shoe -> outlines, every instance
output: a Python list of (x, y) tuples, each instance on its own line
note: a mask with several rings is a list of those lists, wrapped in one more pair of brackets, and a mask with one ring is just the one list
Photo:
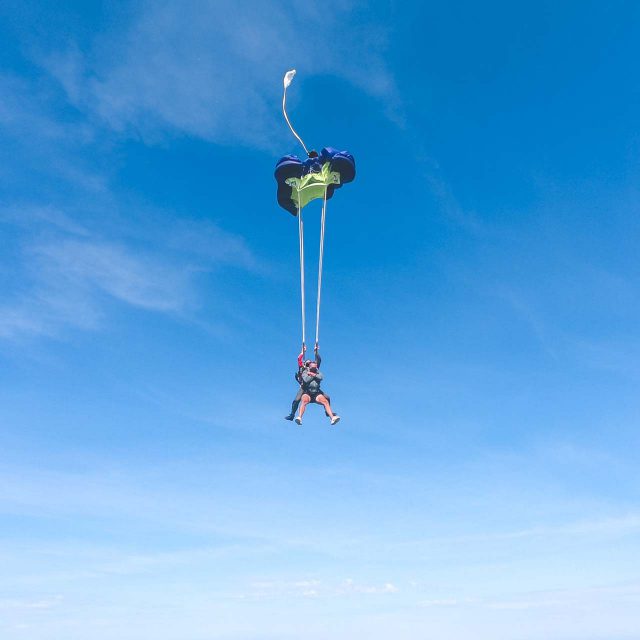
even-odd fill
[(294, 420), (294, 414), (290, 414), (284, 417), (285, 420), (292, 421)]
[(297, 424), (301, 426), (302, 424), (302, 420), (300, 416), (296, 416), (294, 419), (294, 420)]
[(332, 426), (336, 424), (340, 421), (340, 416), (336, 415), (335, 414), (331, 420), (331, 424)]

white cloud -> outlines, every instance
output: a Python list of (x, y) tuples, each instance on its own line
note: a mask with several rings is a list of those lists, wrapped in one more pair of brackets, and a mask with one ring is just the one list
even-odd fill
[(491, 534), (485, 537), (492, 539), (510, 539), (540, 537), (565, 537), (609, 535), (627, 535), (640, 531), (640, 515), (631, 513), (627, 515), (593, 520), (587, 520), (555, 525), (541, 526), (510, 532)]
[(6, 73), (0, 73), (0, 131), (5, 135), (13, 137), (21, 137), (26, 135), (35, 136), (42, 142), (48, 141), (56, 144), (64, 141), (77, 130), (67, 126), (64, 122), (54, 120), (49, 117), (45, 105), (50, 97), (34, 83)]
[(5, 300), (0, 307), (0, 338), (11, 339), (32, 335), (58, 335), (64, 328), (95, 329), (100, 328), (110, 303), (116, 302), (153, 312), (183, 314), (197, 309), (199, 299), (197, 281), (201, 274), (221, 266), (230, 266), (252, 270), (257, 268), (256, 260), (242, 238), (224, 231), (211, 222), (168, 221), (139, 229), (132, 226), (123, 229), (124, 238), (105, 239), (63, 212), (49, 207), (25, 207), (6, 210), (0, 214), (0, 220), (21, 237), (29, 238), (14, 251), (4, 255), (4, 268), (18, 285), (12, 296), (5, 293)]
[(456, 606), (460, 604), (458, 600), (454, 598), (441, 598), (437, 599), (433, 599), (425, 600), (419, 602), (419, 606), (427, 608), (434, 607), (449, 607)]
[(66, 112), (62, 117), (59, 111), (59, 101), (55, 97), (56, 91), (52, 90), (51, 83), (33, 79), (28, 80), (5, 73), (0, 73), (0, 178), (3, 183), (3, 191), (10, 192), (11, 187), (27, 184), (30, 193), (38, 194), (41, 189), (47, 192), (47, 200), (52, 196), (45, 188), (51, 179), (57, 187), (64, 182), (66, 193), (76, 190), (103, 193), (107, 187), (105, 177), (94, 170), (89, 162), (81, 160), (84, 150), (96, 144), (96, 128), (79, 115), (71, 119)]
[(350, 597), (399, 593), (399, 588), (394, 584), (389, 582), (376, 584), (361, 583), (349, 578), (339, 582), (323, 581), (316, 579), (312, 579), (293, 581), (284, 581), (276, 580), (256, 581), (250, 584), (253, 597), (264, 598), (272, 598), (288, 596), (319, 597), (330, 598), (350, 596)]
[(635, 603), (640, 602), (640, 584), (635, 583), (615, 584), (597, 587), (581, 588), (573, 588), (557, 590), (548, 590), (514, 595), (510, 597), (498, 600), (486, 600), (482, 604), (489, 609), (508, 610), (525, 610), (545, 608), (572, 608), (582, 606), (589, 606), (588, 603), (599, 604), (608, 601)]
[(87, 228), (74, 220), (62, 211), (49, 205), (43, 206), (17, 206), (0, 209), (0, 223), (4, 223), (28, 230), (32, 230), (34, 226), (47, 226), (60, 231), (77, 236), (88, 237), (90, 233)]
[(533, 538), (546, 538), (604, 536), (630, 535), (640, 531), (640, 514), (634, 512), (623, 515), (604, 518), (536, 526), (524, 529), (509, 531), (499, 531), (484, 533), (477, 533), (466, 535), (457, 535), (406, 542), (399, 545), (404, 547), (411, 546), (421, 546), (428, 544), (465, 545), (475, 542), (480, 543), (484, 542), (513, 540)]
[(364, 584), (358, 583), (350, 578), (345, 580), (338, 590), (339, 593), (348, 594), (383, 594), (396, 593), (400, 590), (393, 583), (387, 582), (381, 585)]
[(121, 25), (95, 42), (92, 51), (85, 53), (74, 47), (65, 52), (53, 52), (43, 63), (63, 86), (71, 102), (114, 130), (151, 139), (171, 130), (221, 143), (239, 143), (266, 148), (284, 132), (279, 104), (282, 74), (297, 65), (303, 77), (328, 74), (342, 78), (390, 105), (397, 103), (397, 94), (392, 77), (384, 62), (385, 35), (381, 28), (367, 23), (360, 14), (354, 20), (352, 3), (334, 3), (329, 11), (293, 3), (234, 2), (222, 0), (212, 4), (189, 1), (145, 3), (130, 25)]
[(104, 312), (101, 297), (105, 296), (132, 306), (154, 311), (177, 312), (185, 308), (192, 294), (192, 286), (187, 269), (164, 264), (156, 257), (136, 255), (124, 246), (108, 242), (74, 239), (68, 239), (30, 246), (25, 254), (33, 280), (32, 288), (12, 302), (0, 308), (0, 337), (11, 338), (26, 334), (52, 335), (64, 326), (86, 329), (98, 328)]
[(16, 610), (50, 609), (62, 603), (63, 597), (59, 595), (57, 596), (35, 600), (31, 599), (19, 599), (15, 598), (5, 599), (0, 599), (0, 610)]
[(78, 291), (91, 289), (96, 292), (103, 292), (118, 300), (136, 307), (159, 311), (179, 311), (185, 306), (189, 293), (189, 278), (184, 269), (174, 268), (151, 256), (137, 255), (123, 246), (112, 243), (70, 239), (65, 241), (42, 245), (34, 248), (34, 257), (49, 280), (56, 280), (58, 289)]

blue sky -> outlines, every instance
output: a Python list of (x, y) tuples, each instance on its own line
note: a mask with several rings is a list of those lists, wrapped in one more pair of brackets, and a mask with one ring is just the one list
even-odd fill
[[(175, 640), (388, 639), (626, 640), (640, 637), (639, 393), (640, 332), (638, 187), (640, 151), (639, 6), (634, 2), (428, 3), (139, 2), (10, 2), (0, 7), (0, 560), (0, 633), (7, 640)], [(310, 407), (302, 429), (282, 419), (296, 390), (292, 377), (299, 340), (297, 225), (275, 202), (274, 164), (281, 155), (299, 151), (280, 114), (282, 74), (292, 66), (299, 70), (288, 99), (292, 119), (310, 146), (347, 148), (356, 156), (359, 177), (331, 200), (328, 216), (321, 337), (326, 383), (343, 422), (332, 430), (317, 407)], [(310, 280), (317, 251), (317, 206), (308, 213)]]

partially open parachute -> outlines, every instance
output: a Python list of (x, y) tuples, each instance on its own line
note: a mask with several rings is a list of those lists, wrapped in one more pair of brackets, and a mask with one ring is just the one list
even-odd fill
[(346, 183), (353, 181), (355, 177), (355, 161), (352, 155), (346, 151), (339, 151), (329, 147), (324, 147), (318, 155), (312, 152), (306, 160), (302, 161), (295, 155), (287, 155), (280, 159), (276, 166), (275, 177), (278, 184), (277, 197), (279, 205), (294, 215), (311, 201), (315, 199), (324, 199), (326, 190), (326, 200), (330, 199), (333, 195), (334, 191)]
[(299, 239), (302, 335), (303, 347), (306, 340), (304, 230), (303, 209), (311, 200), (322, 199), (322, 208), (320, 220), (320, 240), (316, 305), (316, 320), (315, 341), (317, 346), (319, 338), (320, 312), (327, 200), (331, 199), (335, 190), (345, 184), (354, 180), (356, 171), (354, 158), (348, 151), (341, 151), (328, 147), (323, 148), (319, 154), (315, 151), (309, 151), (304, 142), (292, 126), (286, 111), (286, 93), (296, 73), (294, 69), (286, 73), (283, 79), (284, 88), (282, 106), (283, 114), (290, 129), (305, 151), (307, 157), (304, 161), (294, 155), (286, 155), (278, 161), (275, 170), (275, 177), (278, 185), (277, 198), (279, 205), (297, 217)]

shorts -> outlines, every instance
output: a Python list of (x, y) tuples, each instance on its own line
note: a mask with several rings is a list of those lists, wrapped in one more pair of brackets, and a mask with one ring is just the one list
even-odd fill
[(303, 390), (303, 394), (307, 394), (310, 398), (310, 402), (313, 403), (317, 403), (317, 400), (316, 400), (319, 395), (324, 395), (322, 391), (320, 390), (313, 391), (307, 390)]

